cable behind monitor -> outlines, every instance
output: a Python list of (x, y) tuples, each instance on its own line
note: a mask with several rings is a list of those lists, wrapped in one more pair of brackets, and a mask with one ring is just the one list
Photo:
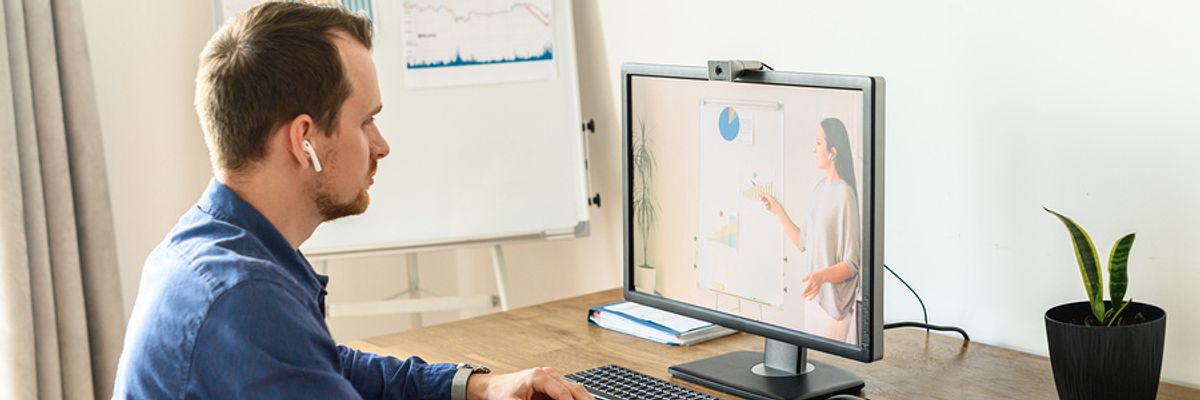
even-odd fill
[(917, 292), (902, 278), (893, 270), (884, 263), (885, 270), (894, 276), (915, 296), (920, 305), (923, 315), (923, 322), (902, 321), (902, 322), (888, 323), (884, 325), (884, 330), (905, 327), (915, 327), (938, 331), (951, 331), (959, 333), (965, 341), (970, 341), (969, 335), (964, 329), (954, 326), (945, 326), (929, 324), (927, 309), (923, 301)]

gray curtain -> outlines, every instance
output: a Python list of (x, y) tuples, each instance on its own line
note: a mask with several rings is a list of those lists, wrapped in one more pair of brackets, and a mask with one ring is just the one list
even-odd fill
[(79, 0), (0, 0), (0, 167), (0, 339), (0, 399), (110, 398), (124, 323), (111, 212), (96, 104)]

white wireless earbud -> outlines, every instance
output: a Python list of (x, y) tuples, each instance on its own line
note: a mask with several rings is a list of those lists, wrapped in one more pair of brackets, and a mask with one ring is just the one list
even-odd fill
[(322, 167), (315, 151), (308, 140), (304, 140), (302, 144), (303, 150), (308, 154), (311, 161), (316, 172), (322, 172)]

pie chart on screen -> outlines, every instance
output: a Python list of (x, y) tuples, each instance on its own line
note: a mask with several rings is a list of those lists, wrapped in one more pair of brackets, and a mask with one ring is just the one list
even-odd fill
[(740, 119), (738, 114), (733, 107), (726, 107), (721, 111), (718, 123), (719, 125), (719, 131), (723, 139), (727, 141), (733, 141), (738, 136), (740, 128)]

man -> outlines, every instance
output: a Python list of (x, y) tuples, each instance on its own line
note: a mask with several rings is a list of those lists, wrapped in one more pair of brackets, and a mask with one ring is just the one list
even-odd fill
[(187, 212), (147, 259), (117, 373), (114, 398), (302, 398), (323, 399), (362, 398), (458, 399), (517, 398), (591, 399), (584, 389), (544, 367), (503, 375), (485, 375), (480, 368), (459, 364), (428, 364), (416, 356), (403, 360), (354, 350), (334, 343), (324, 322), (325, 276), (317, 275), (298, 249), (322, 222), (366, 211), (376, 165), (390, 150), (373, 121), (382, 104), (372, 56), (370, 21), (337, 8), (273, 2), (258, 5), (238, 16), (215, 34), (203, 51), (197, 79), (196, 103), (216, 176), (195, 207)]

